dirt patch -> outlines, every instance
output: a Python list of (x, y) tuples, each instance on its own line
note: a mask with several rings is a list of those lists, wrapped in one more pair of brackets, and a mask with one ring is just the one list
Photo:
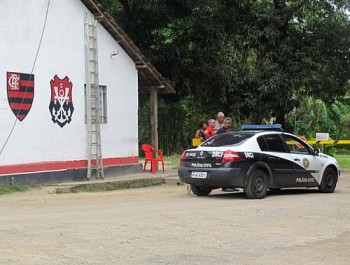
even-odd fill
[(163, 185), (144, 188), (90, 193), (86, 192), (59, 194), (52, 192), (56, 187), (49, 187), (0, 196), (0, 264), (185, 264), (347, 264), (350, 259), (350, 221), (350, 175), (342, 175), (335, 193), (329, 194), (321, 194), (315, 189), (290, 189), (268, 194), (264, 200), (248, 200), (242, 191), (230, 193), (224, 193), (216, 189), (210, 197), (198, 197), (187, 194), (186, 186), (172, 185)]

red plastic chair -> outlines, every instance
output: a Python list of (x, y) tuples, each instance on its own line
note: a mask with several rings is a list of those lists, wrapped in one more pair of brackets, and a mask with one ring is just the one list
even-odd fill
[(162, 164), (162, 169), (164, 174), (164, 163), (163, 152), (159, 150), (157, 150), (152, 146), (148, 144), (143, 144), (142, 147), (143, 152), (144, 150), (145, 155), (145, 159), (143, 171), (145, 171), (147, 163), (150, 162), (151, 162), (151, 167), (150, 171), (154, 174), (155, 174), (158, 168), (158, 162), (161, 162)]

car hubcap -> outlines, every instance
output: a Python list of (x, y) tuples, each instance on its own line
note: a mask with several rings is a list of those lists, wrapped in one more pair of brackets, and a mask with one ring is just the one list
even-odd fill
[(333, 184), (333, 179), (332, 175), (328, 175), (327, 178), (327, 179), (326, 183), (328, 187), (331, 187)]
[(255, 190), (259, 193), (263, 191), (264, 187), (264, 180), (261, 178), (257, 178), (255, 182)]

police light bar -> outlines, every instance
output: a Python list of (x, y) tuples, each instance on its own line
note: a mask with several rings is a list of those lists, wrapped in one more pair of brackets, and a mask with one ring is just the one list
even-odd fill
[(279, 131), (283, 131), (282, 126), (281, 124), (269, 124), (265, 125), (257, 124), (252, 124), (248, 125), (243, 125), (241, 126), (241, 130), (270, 130)]

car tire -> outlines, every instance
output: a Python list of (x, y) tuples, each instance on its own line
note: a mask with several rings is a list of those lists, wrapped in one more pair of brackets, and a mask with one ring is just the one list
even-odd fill
[(245, 192), (246, 196), (250, 199), (261, 199), (265, 197), (267, 192), (267, 177), (264, 171), (260, 170), (255, 170), (251, 175), (249, 178), (248, 184), (245, 188)]
[(195, 186), (197, 185), (191, 184), (191, 189), (194, 194), (198, 196), (207, 196), (211, 193), (212, 189), (207, 187)]
[(337, 172), (332, 168), (328, 167), (324, 172), (321, 183), (322, 184), (318, 187), (320, 192), (325, 193), (333, 193), (336, 187), (336, 186), (338, 179)]

